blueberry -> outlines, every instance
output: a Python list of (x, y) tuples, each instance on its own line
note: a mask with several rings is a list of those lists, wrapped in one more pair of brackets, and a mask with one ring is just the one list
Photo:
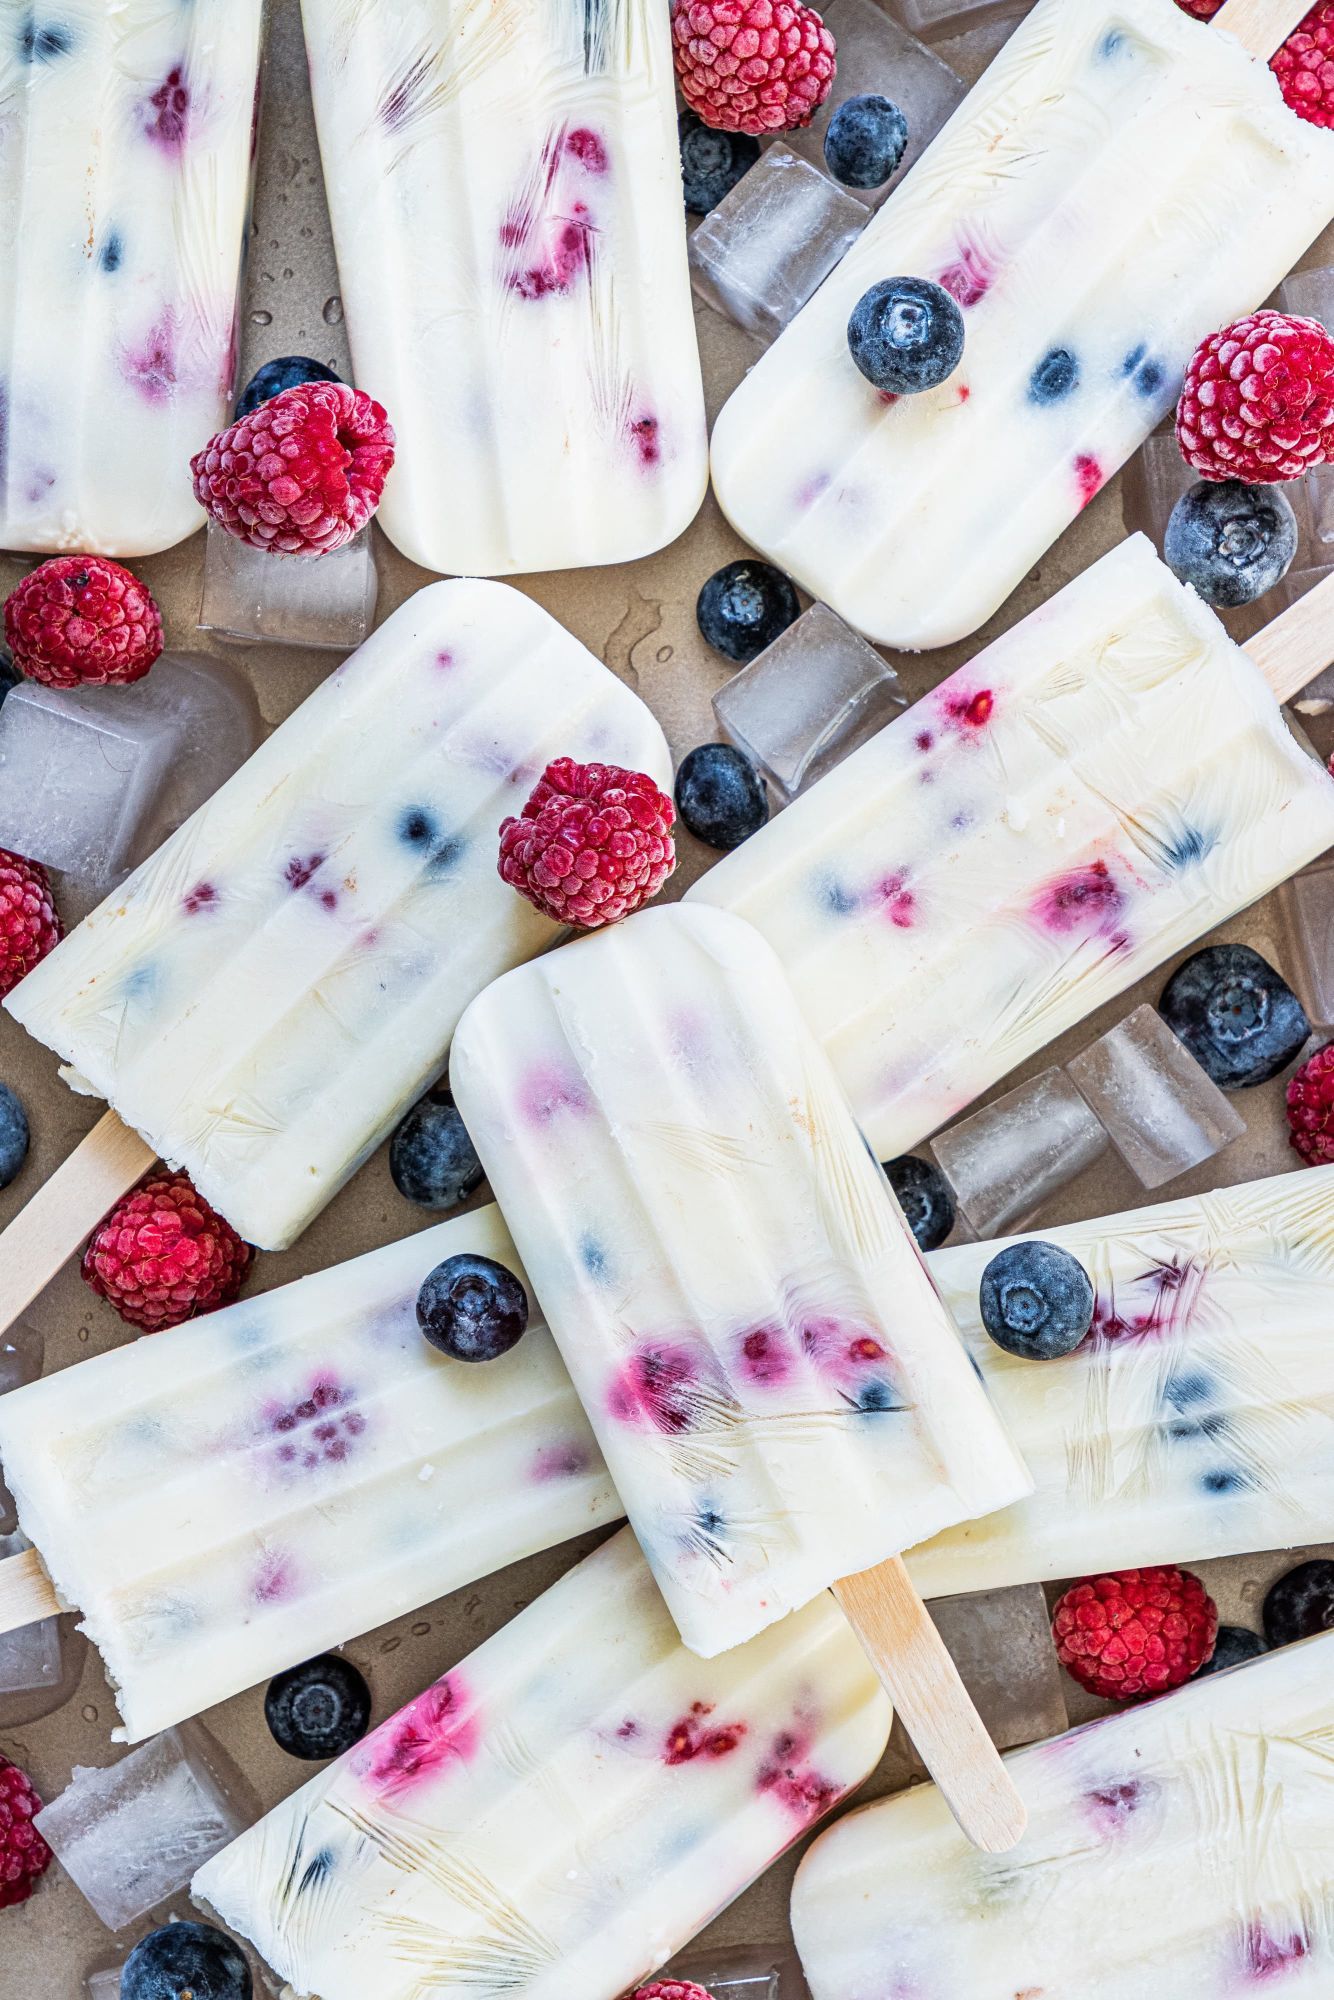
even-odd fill
[(1233, 1090), (1260, 1084), (1278, 1075), (1296, 1056), (1310, 1035), (1310, 1024), (1298, 997), (1268, 962), (1250, 947), (1234, 943), (1206, 947), (1190, 956), (1168, 980), (1158, 1003), (1165, 1021), (1216, 1085)]
[(1084, 1340), (1092, 1324), (1094, 1292), (1086, 1271), (1070, 1253), (1046, 1241), (1025, 1241), (1010, 1246), (993, 1257), (984, 1270), (979, 1294), (982, 1321), (991, 1339), (1008, 1352), (1027, 1359), (1044, 1360), (1069, 1354)]
[(235, 417), (239, 419), (250, 414), (261, 405), (287, 389), (309, 382), (338, 382), (341, 378), (327, 366), (311, 358), (298, 355), (287, 355), (267, 362), (258, 369), (247, 384), (236, 404)]
[(691, 213), (703, 215), (716, 206), (758, 160), (760, 152), (759, 140), (749, 135), (716, 130), (705, 125), (693, 111), (684, 110), (677, 121), (683, 173), (685, 207)]
[(877, 389), (899, 396), (916, 394), (938, 386), (957, 368), (964, 350), (964, 320), (956, 301), (938, 284), (911, 277), (897, 277), (878, 282), (863, 295), (854, 309), (847, 327), (848, 346), (855, 365)]
[(1221, 1672), (1263, 1655), (1267, 1650), (1266, 1643), (1260, 1635), (1248, 1629), (1222, 1624), (1218, 1630), (1215, 1649), (1212, 1655), (1197, 1671), (1193, 1678), (1197, 1679)]
[(459, 1253), (433, 1268), (419, 1291), (416, 1308), (419, 1325), (430, 1344), (459, 1361), (484, 1362), (497, 1358), (515, 1345), (526, 1329), (530, 1310), (527, 1296), (518, 1278), (502, 1264), (477, 1254)]
[(404, 808), (399, 817), (397, 831), (404, 843), (425, 856), (428, 866), (436, 873), (446, 871), (457, 862), (466, 849), (466, 842), (458, 836), (447, 833), (432, 810), (422, 805), (411, 805)]
[(410, 1110), (390, 1138), (389, 1169), (396, 1188), (407, 1200), (426, 1209), (448, 1209), (468, 1198), (481, 1184), (485, 1175), (461, 1116), (448, 1092), (442, 1089), (429, 1093)]
[(124, 252), (123, 239), (118, 231), (112, 230), (107, 235), (99, 252), (98, 261), (101, 269), (109, 274), (113, 274), (121, 268)]
[(21, 683), (22, 677), (14, 666), (11, 654), (7, 646), (0, 642), (0, 706), (10, 692)]
[(909, 138), (908, 122), (900, 107), (882, 95), (870, 93), (847, 98), (836, 110), (830, 120), (824, 140), (824, 156), (831, 175), (844, 185), (861, 189), (880, 188), (901, 164)]
[(1190, 488), (1177, 502), (1169, 518), (1164, 541), (1163, 556), (1173, 572), (1211, 606), (1230, 608), (1249, 604), (1274, 587), (1286, 573), (1297, 551), (1298, 527), (1291, 504), (1275, 485), (1252, 486), (1236, 481), (1200, 482)]
[(60, 56), (70, 53), (74, 46), (74, 38), (69, 28), (62, 26), (39, 26), (31, 13), (19, 28), (19, 48), (22, 59), (29, 63), (48, 63)]
[(253, 1985), (248, 1965), (237, 1946), (218, 1929), (196, 1921), (175, 1922), (150, 1933), (137, 1944), (121, 1969), (120, 2000), (251, 2000)]
[(1262, 1618), (1266, 1640), (1271, 1647), (1280, 1647), (1318, 1633), (1334, 1629), (1334, 1560), (1312, 1559), (1299, 1564), (1279, 1578), (1270, 1588), (1264, 1600)]
[(696, 609), (698, 626), (708, 645), (739, 664), (746, 664), (758, 656), (800, 615), (799, 599), (789, 578), (774, 566), (752, 557), (731, 562), (711, 576), (700, 591)]
[(770, 812), (763, 782), (754, 767), (742, 753), (730, 745), (704, 744), (689, 751), (677, 770), (674, 802), (689, 833), (713, 847), (726, 850), (736, 848), (766, 823)]
[(887, 1162), (884, 1169), (919, 1247), (924, 1251), (936, 1249), (947, 1239), (956, 1222), (956, 1204), (952, 1189), (942, 1172), (933, 1163), (912, 1154)]
[(0, 1188), (7, 1187), (19, 1173), (27, 1154), (29, 1145), (29, 1127), (25, 1111), (18, 1097), (7, 1085), (0, 1083)]
[(290, 1755), (310, 1762), (339, 1756), (365, 1735), (371, 1721), (371, 1696), (365, 1679), (353, 1665), (337, 1655), (323, 1655), (275, 1676), (265, 1694), (265, 1718), (276, 1743)]
[(1080, 371), (1077, 357), (1067, 348), (1056, 347), (1048, 351), (1036, 365), (1030, 378), (1028, 393), (1029, 401), (1039, 405), (1048, 405), (1062, 400), (1072, 392), (1078, 384)]

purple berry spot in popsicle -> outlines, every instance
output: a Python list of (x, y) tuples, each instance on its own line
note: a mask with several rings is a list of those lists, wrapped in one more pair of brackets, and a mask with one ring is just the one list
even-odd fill
[(162, 403), (170, 400), (177, 386), (176, 329), (170, 314), (165, 314), (146, 334), (138, 347), (129, 350), (122, 356), (122, 371), (127, 381), (151, 403)]
[(190, 91), (181, 66), (177, 65), (170, 70), (164, 80), (148, 98), (143, 117), (143, 128), (146, 136), (168, 154), (177, 155), (183, 150), (187, 137), (190, 106)]
[(706, 1403), (708, 1386), (701, 1378), (698, 1357), (690, 1349), (663, 1341), (646, 1345), (630, 1355), (614, 1375), (607, 1399), (610, 1414), (625, 1425), (648, 1426), (669, 1436), (691, 1430), (699, 1420)]
[(935, 740), (933, 732), (928, 729), (922, 729), (917, 732), (914, 738), (915, 747), (922, 753), (926, 754), (933, 748)]
[(1288, 1929), (1281, 1933), (1271, 1930), (1263, 1920), (1256, 1919), (1246, 1925), (1243, 1944), (1243, 1960), (1246, 1971), (1253, 1980), (1265, 1982), (1278, 1978), (1309, 1957), (1310, 1939), (1304, 1932)]
[(884, 1362), (888, 1353), (881, 1340), (864, 1328), (831, 1317), (813, 1316), (804, 1321), (801, 1331), (801, 1342), (803, 1349), (816, 1368), (840, 1381), (855, 1377), (868, 1366)]
[(662, 455), (659, 421), (656, 416), (646, 414), (630, 420), (628, 427), (629, 435), (640, 465), (646, 469), (655, 467), (661, 463)]
[(964, 308), (975, 305), (984, 298), (994, 282), (998, 268), (994, 260), (973, 243), (961, 243), (957, 257), (939, 274), (938, 283)]
[(1124, 908), (1124, 894), (1105, 861), (1100, 859), (1074, 869), (1042, 889), (1034, 902), (1033, 914), (1046, 930), (1060, 935), (1105, 933), (1114, 928)]
[(307, 886), (327, 858), (322, 851), (306, 856), (294, 856), (289, 859), (284, 870), (284, 879), (293, 890), (299, 890)]
[(252, 1587), (255, 1600), (260, 1603), (276, 1603), (288, 1601), (298, 1594), (298, 1584), (295, 1563), (289, 1553), (279, 1550), (268, 1550), (261, 1556)]
[(826, 472), (820, 472), (810, 476), (797, 490), (794, 503), (799, 511), (803, 511), (812, 505), (825, 493), (831, 482), (831, 475)]
[(454, 653), (448, 649), (438, 649), (435, 655), (435, 664), (439, 669), (447, 671), (456, 664)]
[(777, 1733), (756, 1778), (757, 1790), (779, 1803), (799, 1824), (805, 1825), (831, 1808), (841, 1795), (842, 1787), (818, 1773), (808, 1762), (810, 1747), (810, 1734), (800, 1727)]
[(905, 875), (901, 872), (893, 872), (876, 884), (871, 894), (871, 901), (896, 928), (911, 928), (916, 920), (916, 900), (912, 891), (906, 887)]
[(548, 1065), (539, 1065), (530, 1070), (521, 1083), (518, 1096), (519, 1107), (526, 1122), (545, 1125), (564, 1111), (582, 1116), (589, 1108), (588, 1101), (579, 1079), (572, 1072), (565, 1072)]
[(1157, 1787), (1137, 1777), (1102, 1785), (1086, 1794), (1087, 1809), (1097, 1831), (1106, 1838), (1117, 1834), (1149, 1798), (1156, 1796)]
[(771, 1387), (783, 1384), (791, 1375), (792, 1359), (781, 1329), (773, 1324), (747, 1329), (737, 1343), (738, 1371), (743, 1378), (760, 1387)]
[(182, 899), (183, 907), (187, 914), (194, 915), (218, 906), (219, 894), (216, 886), (207, 881), (201, 881), (189, 890)]
[(531, 1476), (536, 1484), (581, 1476), (590, 1469), (590, 1454), (587, 1446), (581, 1442), (572, 1440), (541, 1447), (534, 1457)]
[(671, 1725), (667, 1732), (662, 1755), (665, 1765), (676, 1766), (702, 1758), (715, 1760), (729, 1754), (737, 1748), (746, 1734), (747, 1726), (744, 1722), (720, 1724), (709, 1721), (715, 1705), (696, 1701), (688, 1713)]
[(609, 156), (605, 142), (599, 134), (589, 128), (577, 128), (568, 134), (565, 141), (565, 151), (587, 172), (597, 177), (606, 174), (609, 167)]
[(995, 694), (988, 688), (957, 687), (952, 681), (940, 690), (937, 699), (942, 719), (958, 733), (981, 731), (991, 720), (995, 707)]
[(270, 1404), (263, 1414), (266, 1427), (278, 1440), (275, 1457), (285, 1468), (311, 1470), (323, 1463), (339, 1464), (346, 1460), (366, 1428), (366, 1417), (356, 1405), (355, 1391), (327, 1370), (315, 1377), (305, 1397), (289, 1405)]
[(372, 1786), (387, 1796), (398, 1796), (422, 1780), (437, 1774), (452, 1762), (466, 1762), (474, 1754), (481, 1736), (476, 1716), (467, 1704), (466, 1691), (456, 1671), (438, 1681), (369, 1738), (354, 1760), (354, 1768)]
[(1080, 507), (1086, 506), (1100, 490), (1104, 482), (1104, 474), (1097, 458), (1090, 454), (1079, 454), (1074, 459), (1073, 466)]
[(1196, 1257), (1160, 1261), (1131, 1282), (1133, 1288), (1148, 1293), (1144, 1302), (1133, 1308), (1118, 1300), (1114, 1284), (1108, 1292), (1099, 1291), (1095, 1296), (1092, 1332), (1094, 1343), (1111, 1344), (1122, 1341), (1184, 1335), (1197, 1309), (1207, 1273), (1206, 1260)]

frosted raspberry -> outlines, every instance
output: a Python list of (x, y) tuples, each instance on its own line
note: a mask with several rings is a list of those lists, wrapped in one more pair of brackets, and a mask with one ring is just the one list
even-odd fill
[(289, 388), (265, 402), (212, 439), (191, 461), (196, 496), (215, 521), (232, 535), (254, 547), (282, 554), (324, 553), (344, 545), (365, 525), (379, 504), (394, 457), (395, 436), (384, 409), (370, 397), (339, 382), (312, 381)]
[(4, 628), (16, 667), (29, 678), (56, 688), (135, 682), (146, 674), (163, 649), (162, 617), (150, 592), (131, 572), (119, 564), (99, 556), (63, 556), (43, 563), (16, 586), (4, 604)]
[(1187, 1681), (1213, 1653), (1218, 1623), (1218, 1611), (1197, 1576), (1169, 1565), (1107, 1574), (1075, 1584), (1057, 1601), (1051, 1630), (1061, 1664), (1086, 1691), (1108, 1699), (1129, 1700), (1162, 1693)]
[(1317, 126), (1334, 129), (1334, 0), (1319, 0), (1275, 55), (1270, 66), (1277, 77), (1285, 100), (1298, 115)]
[(253, 1251), (197, 1192), (186, 1174), (158, 1169), (102, 1220), (84, 1252), (82, 1275), (92, 1289), (112, 1304), (123, 1320), (153, 1333), (234, 1302), (253, 1259)]
[(47, 872), (38, 864), (0, 848), (0, 998), (7, 994), (60, 940), (64, 930), (53, 902)]
[(1286, 1092), (1286, 1112), (1290, 1133), (1290, 1143), (1306, 1165), (1321, 1165), (1334, 1162), (1334, 1042), (1315, 1052), (1290, 1079)]
[(798, 0), (673, 0), (674, 61), (683, 98), (705, 124), (716, 129), (758, 135), (804, 127), (829, 94), (836, 70), (836, 43), (817, 11)]
[(33, 1825), (33, 1819), (43, 1804), (26, 1773), (7, 1759), (0, 1757), (0, 1910), (21, 1904), (29, 1899), (38, 1881), (52, 1861), (52, 1852)]
[(629, 916), (656, 894), (675, 866), (673, 803), (646, 774), (602, 764), (584, 765), (565, 757), (549, 765), (517, 818), (506, 818), (500, 830), (499, 871), (503, 879), (556, 922), (593, 929)]
[(1177, 410), (1177, 437), (1185, 460), (1206, 480), (1266, 483), (1295, 479), (1334, 456), (1334, 338), (1318, 321), (1261, 309), (1208, 337), (1191, 358)]
[(629, 2000), (715, 2000), (710, 1990), (694, 1982), (668, 1978), (651, 1981), (636, 1988)]

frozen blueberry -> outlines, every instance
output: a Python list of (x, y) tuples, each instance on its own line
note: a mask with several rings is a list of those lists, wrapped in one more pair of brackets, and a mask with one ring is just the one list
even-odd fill
[(695, 747), (686, 756), (677, 770), (674, 801), (688, 831), (712, 847), (725, 850), (736, 848), (766, 823), (770, 812), (763, 782), (752, 763), (734, 746), (710, 743)]
[(993, 1341), (1011, 1354), (1038, 1361), (1067, 1355), (1080, 1345), (1091, 1328), (1094, 1305), (1093, 1285), (1079, 1261), (1060, 1247), (1044, 1241), (1026, 1241), (1009, 1246), (991, 1259), (982, 1275), (979, 1303), (984, 1327)]
[(1315, 1634), (1334, 1629), (1334, 1560), (1312, 1559), (1299, 1564), (1279, 1578), (1270, 1588), (1264, 1600), (1262, 1618), (1266, 1640), (1271, 1647), (1281, 1647)]
[(713, 209), (757, 161), (760, 153), (759, 140), (747, 134), (717, 130), (705, 125), (693, 111), (683, 110), (679, 116), (678, 129), (683, 175), (685, 208), (692, 213), (702, 215)]
[(849, 350), (856, 366), (877, 389), (898, 396), (917, 394), (940, 385), (958, 366), (964, 350), (964, 320), (956, 301), (939, 284), (911, 277), (897, 277), (877, 282), (861, 297), (849, 320), (847, 334)]
[(1262, 1655), (1267, 1651), (1265, 1640), (1258, 1634), (1248, 1629), (1223, 1624), (1218, 1630), (1214, 1653), (1197, 1671), (1194, 1678), (1200, 1678), (1224, 1671)]
[(1057, 347), (1048, 351), (1036, 365), (1030, 378), (1028, 394), (1030, 401), (1040, 406), (1061, 401), (1077, 387), (1080, 373), (1078, 359), (1069, 348)]
[(237, 1946), (217, 1928), (194, 1921), (173, 1922), (141, 1939), (125, 1962), (120, 1978), (120, 2000), (251, 2000), (253, 1988), (249, 1967)]
[(29, 1126), (23, 1106), (11, 1088), (0, 1082), (0, 1188), (6, 1187), (15, 1179), (23, 1164), (29, 1148)]
[(416, 1307), (418, 1322), (426, 1339), (439, 1350), (462, 1362), (484, 1362), (500, 1357), (517, 1343), (528, 1324), (529, 1304), (525, 1290), (516, 1276), (500, 1263), (479, 1255), (460, 1253), (442, 1262), (432, 1270), (419, 1291)]
[(800, 614), (799, 600), (790, 579), (775, 566), (751, 557), (727, 564), (707, 580), (697, 599), (697, 623), (708, 645), (739, 664), (747, 664), (768, 647)]
[(298, 355), (289, 355), (274, 359), (262, 365), (248, 382), (236, 404), (235, 418), (240, 419), (285, 390), (311, 381), (336, 382), (340, 380), (336, 373), (325, 365), (311, 358)]
[(919, 1247), (924, 1251), (936, 1249), (947, 1239), (956, 1222), (956, 1201), (952, 1190), (941, 1170), (930, 1161), (908, 1154), (887, 1163), (884, 1169)]
[(12, 656), (7, 646), (0, 642), (0, 706), (10, 692), (19, 684), (22, 678), (14, 666)]
[(901, 163), (909, 138), (908, 122), (900, 107), (882, 95), (870, 93), (847, 98), (836, 110), (830, 120), (824, 140), (824, 156), (831, 175), (846, 186), (862, 189), (878, 188), (886, 182)]
[(276, 1743), (290, 1755), (310, 1762), (339, 1756), (365, 1735), (371, 1719), (371, 1695), (364, 1677), (351, 1663), (336, 1655), (326, 1654), (279, 1674), (271, 1682), (265, 1695), (265, 1718)]
[(1163, 990), (1159, 1003), (1163, 1018), (1216, 1085), (1233, 1090), (1260, 1084), (1279, 1074), (1295, 1058), (1310, 1034), (1310, 1023), (1296, 994), (1259, 953), (1242, 944), (1209, 946), (1191, 955), (1174, 973)]
[(485, 1174), (462, 1119), (449, 1093), (443, 1089), (430, 1092), (408, 1112), (390, 1139), (389, 1166), (395, 1186), (405, 1199), (430, 1210), (448, 1209), (467, 1199), (481, 1184)]
[(1288, 571), (1297, 550), (1298, 527), (1291, 503), (1276, 485), (1246, 485), (1238, 481), (1200, 482), (1190, 488), (1177, 502), (1169, 518), (1164, 541), (1164, 558), (1173, 572), (1211, 606), (1231, 608), (1249, 604), (1274, 587)]

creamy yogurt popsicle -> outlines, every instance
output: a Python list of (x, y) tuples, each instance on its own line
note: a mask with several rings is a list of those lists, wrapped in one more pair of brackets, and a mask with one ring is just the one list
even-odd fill
[(987, 1858), (964, 1846), (934, 1788), (922, 1787), (851, 1814), (817, 1840), (799, 1869), (792, 1899), (793, 1930), (814, 2000), (867, 2000), (888, 1994), (918, 2000), (1243, 2000), (1323, 2000), (1334, 1988), (1334, 1764), (1329, 1755), (1334, 1726), (1334, 1635), (1324, 1634), (1013, 1755), (1006, 1763), (1030, 1808), (1029, 1833), (1013, 1854)]
[[(671, 762), (662, 733), (646, 707), (541, 608), (508, 586), (461, 579), (418, 592), (291, 716), (219, 792), (7, 998), (10, 1012), (69, 1064), (74, 1087), (105, 1097), (158, 1154), (183, 1169), (246, 1239), (265, 1248), (284, 1248), (338, 1190), (441, 1067), (462, 1007), (497, 974), (552, 943), (560, 932), (498, 878), (499, 822), (521, 806), (550, 758), (565, 754), (644, 770), (669, 789)], [(74, 1216), (69, 1247), (98, 1218)]]
[[(757, 926), (776, 951), (807, 1021), (825, 1047), (870, 1144), (885, 1161), (912, 1148), (1044, 1044), (1334, 844), (1334, 781), (1290, 734), (1264, 676), (1193, 593), (1170, 574), (1142, 535), (1128, 539), (895, 720), (692, 887), (687, 902), (727, 908)], [(1334, 602), (1321, 594), (1250, 642), (1273, 684), (1285, 640), (1311, 653), (1292, 686), (1316, 671), (1334, 633)]]
[(189, 457), (226, 421), (235, 357), (235, 313), (249, 198), (264, 0), (119, 0), (119, 4), (35, 8), (7, 0), (0, 17), (0, 547), (39, 551), (79, 550), (131, 557), (168, 548), (194, 532), (204, 520), (192, 490)]
[(257, 1947), (283, 1981), (325, 2000), (492, 2000), (613, 2000), (669, 1957), (872, 1770), (887, 1742), (891, 1711), (842, 1616), (827, 1597), (719, 1660), (703, 1662), (683, 1648), (629, 1530), (604, 1545), (468, 1658), (210, 1862), (195, 1879), (193, 1892)]
[[(114, 1683), (127, 1739), (136, 1741), (526, 1555), (618, 1517), (622, 1510), (497, 1209), (490, 1206), (157, 1336), (134, 1341), (0, 1398), (0, 1458), (24, 1527), (66, 1603), (77, 1607)], [(462, 1364), (428, 1345), (415, 1318), (417, 1291), (436, 1264), (465, 1252), (492, 1258), (516, 1274), (531, 1296), (529, 1329), (510, 1353), (483, 1365)]]
[[(722, 508), (742, 536), (874, 641), (915, 650), (968, 636), (995, 612), (1045, 550), (1174, 405), (1187, 361), (1200, 339), (1262, 301), (1334, 215), (1334, 135), (1298, 118), (1283, 102), (1274, 76), (1230, 35), (1157, 0), (1040, 0), (927, 151), (809, 303), (736, 389), (714, 427), (711, 476)], [(865, 380), (848, 356), (847, 321), (872, 284), (901, 275), (935, 281), (962, 307), (966, 341), (960, 366), (936, 389), (894, 400)], [(1267, 57), (1300, 16), (1299, 7), (1260, 53)]]
[(639, 1537), (687, 1644), (707, 1657), (744, 1640), (842, 1577), (868, 1569), (939, 1528), (1018, 1499), (1032, 1484), (991, 1409), (877, 1165), (867, 1154), (827, 1064), (803, 1025), (771, 952), (748, 926), (718, 911), (653, 909), (494, 983), (464, 1014), (451, 1055), (451, 1085)]
[(389, 8), (356, 0), (302, 0), (315, 108), (356, 380), (390, 407), (401, 443), (378, 518), (402, 553), (433, 570), (491, 575), (595, 565), (638, 558), (674, 539), (699, 510), (707, 482), (707, 437), (687, 265), (668, 9), (662, 0), (398, 0)]

